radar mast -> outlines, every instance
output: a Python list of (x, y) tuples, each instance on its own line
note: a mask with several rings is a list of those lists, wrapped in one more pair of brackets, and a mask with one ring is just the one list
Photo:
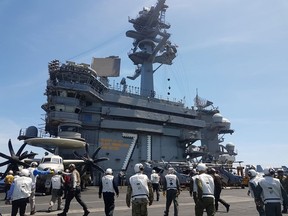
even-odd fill
[(155, 96), (153, 80), (153, 64), (155, 63), (171, 65), (173, 60), (176, 56), (177, 51), (176, 46), (171, 44), (169, 40), (170, 34), (165, 31), (170, 28), (170, 25), (165, 22), (165, 12), (168, 7), (165, 3), (165, 0), (158, 0), (156, 6), (149, 7), (144, 7), (142, 11), (140, 11), (138, 17), (134, 19), (129, 19), (129, 22), (132, 23), (135, 30), (130, 30), (126, 32), (126, 36), (134, 39), (133, 46), (134, 46), (129, 54), (128, 53), (129, 57), (137, 67), (133, 76), (128, 76), (127, 78), (134, 80), (141, 74), (141, 85), (140, 96), (153, 97)]

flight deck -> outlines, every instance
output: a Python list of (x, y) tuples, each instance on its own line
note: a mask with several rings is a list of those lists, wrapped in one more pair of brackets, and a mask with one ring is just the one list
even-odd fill
[[(227, 189), (222, 190), (221, 198), (230, 204), (230, 208), (229, 213), (226, 212), (226, 208), (219, 202), (219, 210), (215, 215), (223, 215), (236, 216), (247, 215), (251, 216), (254, 215), (258, 215), (256, 210), (254, 201), (251, 197), (247, 195), (247, 188), (243, 189), (240, 188), (234, 189), (227, 188)], [(98, 198), (98, 187), (91, 186), (81, 193), (83, 199), (88, 206), (90, 212), (89, 216), (105, 216), (104, 209), (104, 204), (103, 200)], [(195, 205), (194, 204), (192, 197), (190, 197), (188, 190), (183, 190), (179, 197), (179, 216), (188, 216), (195, 215), (194, 210)], [(116, 207), (114, 213), (115, 216), (125, 216), (132, 215), (131, 208), (129, 209), (126, 205), (125, 199), (126, 195), (126, 187), (119, 188), (120, 190), (120, 194), (118, 198), (116, 198)], [(47, 211), (49, 202), (51, 197), (52, 196), (48, 195), (44, 196), (36, 196), (36, 209), (37, 211), (35, 215), (44, 215), (55, 216), (62, 211), (53, 210), (52, 212), (48, 213)], [(161, 192), (160, 201), (154, 201), (152, 205), (148, 207), (148, 215), (153, 216), (158, 216), (163, 215), (166, 200)], [(69, 212), (68, 213), (69, 216), (78, 216), (83, 215), (83, 211), (81, 207), (74, 198), (71, 203)], [(10, 216), (11, 209), (11, 205), (5, 205), (3, 200), (4, 196), (4, 193), (0, 193), (0, 211), (3, 216)], [(30, 207), (28, 203), (26, 210), (26, 214), (29, 215), (30, 211)], [(170, 208), (170, 215), (173, 215), (173, 202)], [(58, 205), (54, 205), (54, 209), (56, 209)]]

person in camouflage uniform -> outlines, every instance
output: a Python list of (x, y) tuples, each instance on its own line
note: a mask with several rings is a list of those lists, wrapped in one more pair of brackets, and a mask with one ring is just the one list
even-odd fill
[(140, 163), (139, 163), (135, 165), (134, 170), (136, 174), (130, 177), (128, 187), (127, 185), (126, 203), (129, 208), (130, 208), (131, 202), (131, 198), (132, 200), (132, 216), (148, 216), (147, 205), (152, 205), (153, 201), (153, 192), (152, 185), (147, 175), (143, 174), (144, 166)]

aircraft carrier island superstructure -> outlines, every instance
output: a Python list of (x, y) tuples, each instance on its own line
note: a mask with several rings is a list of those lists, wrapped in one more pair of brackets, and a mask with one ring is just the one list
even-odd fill
[[(212, 103), (201, 99), (197, 96), (195, 101), (196, 107), (187, 108), (183, 102), (174, 102), (155, 98), (153, 75), (157, 70), (153, 69), (154, 64), (163, 65), (161, 64), (171, 65), (173, 60), (176, 56), (177, 49), (169, 40), (170, 34), (166, 31), (171, 26), (165, 22), (165, 13), (168, 7), (163, 0), (158, 0), (156, 6), (142, 9), (136, 19), (128, 19), (135, 29), (126, 32), (126, 36), (133, 39), (133, 47), (128, 55), (136, 67), (135, 74), (128, 78), (133, 80), (141, 76), (141, 87), (132, 89), (127, 87), (125, 78), (122, 79), (120, 84), (116, 86), (111, 86), (108, 78), (119, 76), (120, 66), (120, 60), (116, 55), (105, 58), (93, 58), (92, 64), (79, 64), (68, 61), (64, 63), (54, 60), (49, 63), (49, 77), (46, 90), (47, 102), (42, 107), (46, 113), (46, 120), (45, 133), (52, 137), (69, 138), (83, 140), (88, 143), (92, 153), (100, 146), (102, 147), (98, 154), (102, 157), (108, 157), (109, 161), (102, 161), (101, 166), (105, 168), (110, 167), (117, 173), (121, 171), (132, 172), (135, 163), (143, 161), (185, 161), (202, 155), (204, 162), (214, 162), (219, 160), (224, 154), (232, 157), (236, 155), (233, 144), (225, 146), (219, 144), (224, 140), (219, 138), (222, 134), (233, 133), (228, 120), (222, 117), (217, 109), (211, 107)], [(73, 151), (59, 148), (59, 154), (65, 158), (74, 158)], [(193, 144), (200, 139), (202, 145), (198, 147)], [(20, 136), (24, 140), (27, 136)]]

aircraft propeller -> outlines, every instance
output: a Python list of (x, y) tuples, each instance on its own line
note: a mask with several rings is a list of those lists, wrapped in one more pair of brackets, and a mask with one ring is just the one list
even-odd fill
[(0, 156), (7, 160), (7, 161), (0, 163), (0, 167), (7, 165), (8, 165), (5, 172), (4, 173), (1, 178), (2, 179), (6, 176), (10, 169), (11, 170), (15, 171), (19, 170), (18, 166), (29, 167), (29, 164), (26, 163), (21, 160), (25, 160), (24, 159), (33, 157), (38, 154), (36, 153), (28, 153), (28, 151), (26, 151), (22, 153), (23, 150), (27, 144), (27, 143), (22, 144), (16, 154), (13, 148), (11, 141), (11, 139), (9, 139), (8, 143), (9, 153), (10, 151), (10, 156), (0, 152)]
[(94, 168), (104, 173), (104, 170), (98, 165), (97, 165), (99, 162), (109, 160), (109, 158), (105, 157), (103, 157), (97, 158), (97, 155), (101, 148), (101, 146), (97, 148), (93, 154), (92, 153), (92, 157), (89, 156), (89, 145), (87, 142), (85, 146), (85, 151), (86, 151), (83, 156), (78, 153), (79, 152), (74, 151), (75, 156), (78, 158), (83, 160), (85, 164), (84, 165), (82, 168), (81, 173), (85, 173), (88, 170)]

